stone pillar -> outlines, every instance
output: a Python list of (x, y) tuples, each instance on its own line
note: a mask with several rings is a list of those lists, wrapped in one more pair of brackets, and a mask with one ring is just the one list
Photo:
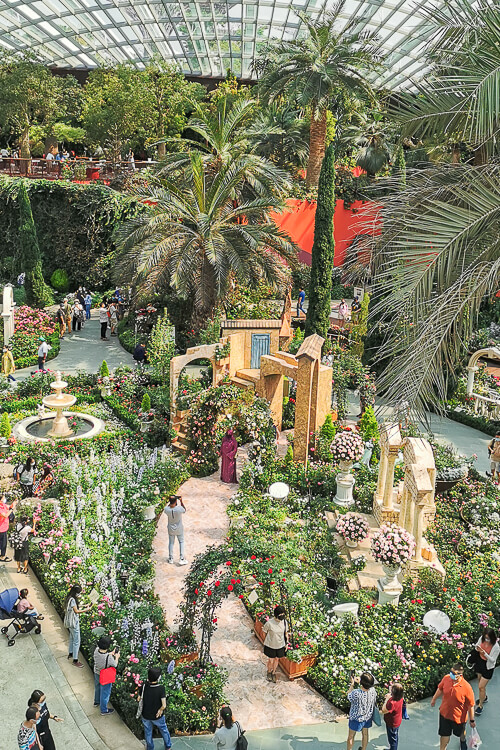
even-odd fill
[(376, 493), (375, 494), (375, 501), (379, 503), (383, 503), (386, 480), (388, 460), (388, 456), (386, 451), (383, 446), (382, 448), (379, 466), (379, 470)]
[(281, 430), (282, 422), (283, 396), (283, 387), (284, 377), (280, 374), (275, 375), (269, 375), (259, 381), (260, 382), (264, 381), (265, 387), (265, 391), (264, 398), (269, 402), (269, 406), (273, 421), (279, 430)]
[(4, 329), (4, 344), (7, 345), (14, 333), (14, 319), (15, 315), (14, 310), (15, 304), (13, 298), (13, 288), (11, 284), (5, 284), (3, 292), (3, 303), (2, 314)]
[(419, 563), (422, 562), (422, 542), (423, 532), (424, 510), (424, 505), (416, 505), (415, 511), (416, 511), (414, 535), (415, 537), (416, 545), (414, 557), (414, 560)]
[(395, 464), (398, 453), (390, 450), (387, 458), (386, 473), (383, 495), (383, 510), (387, 510), (389, 511), (393, 509), (393, 496), (394, 474)]
[(298, 361), (297, 374), (296, 409), (294, 427), (294, 460), (307, 466), (310, 423), (310, 413), (312, 382), (312, 371), (314, 363), (307, 357), (303, 357)]
[(466, 367), (468, 375), (467, 376), (467, 395), (472, 395), (474, 383), (475, 374), (478, 370), (478, 366), (470, 366), (470, 365)]

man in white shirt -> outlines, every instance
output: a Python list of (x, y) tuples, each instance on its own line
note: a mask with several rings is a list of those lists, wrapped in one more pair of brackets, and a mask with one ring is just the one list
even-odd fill
[[(186, 511), (182, 498), (176, 495), (169, 496), (169, 503), (164, 512), (168, 518), (169, 552), (168, 563), (172, 564), (174, 561), (173, 557), (175, 538), (178, 539), (180, 551), (180, 565), (187, 565), (188, 563), (184, 556), (184, 540), (183, 515)], [(177, 504), (179, 500), (180, 505)]]
[(47, 355), (51, 348), (51, 346), (47, 344), (44, 337), (39, 337), (40, 344), (38, 350), (38, 369), (43, 372), (46, 372), (45, 365)]

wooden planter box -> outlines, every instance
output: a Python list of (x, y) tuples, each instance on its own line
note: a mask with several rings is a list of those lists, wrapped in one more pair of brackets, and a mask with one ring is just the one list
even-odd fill
[(258, 618), (257, 620), (256, 618), (254, 625), (254, 632), (256, 636), (261, 643), (265, 643), (264, 642), (266, 635), (263, 629), (263, 625)]
[(282, 669), (290, 680), (292, 680), (298, 677), (305, 675), (312, 666), (316, 663), (317, 655), (310, 655), (305, 657), (299, 662), (292, 661), (285, 656), (279, 659), (279, 664)]
[(195, 661), (199, 658), (199, 652), (193, 652), (182, 655), (175, 659), (175, 665), (178, 666), (182, 664), (186, 664)]
[(188, 688), (188, 689), (190, 693), (196, 695), (196, 697), (201, 698), (203, 697), (204, 693), (204, 689), (203, 685), (199, 685)]

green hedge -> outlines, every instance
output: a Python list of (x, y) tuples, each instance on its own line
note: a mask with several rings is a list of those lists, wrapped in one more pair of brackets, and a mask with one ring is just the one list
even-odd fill
[(489, 435), (494, 436), (500, 431), (500, 421), (489, 419), (479, 415), (474, 415), (467, 412), (457, 412), (454, 410), (447, 410), (445, 413), (446, 417), (452, 420), (466, 425)]
[[(43, 270), (46, 281), (59, 268), (67, 273), (70, 287), (75, 287), (84, 283), (92, 288), (104, 289), (110, 286), (110, 274), (115, 247), (113, 239), (114, 231), (120, 223), (146, 209), (142, 204), (101, 184), (81, 185), (64, 181), (26, 180), (26, 185), (32, 208), (39, 245), (43, 260)], [(7, 177), (0, 177), (0, 234), (2, 241), (0, 264), (6, 273), (9, 268), (12, 275), (16, 272), (11, 260), (17, 255), (19, 214), (17, 206), (17, 181)]]

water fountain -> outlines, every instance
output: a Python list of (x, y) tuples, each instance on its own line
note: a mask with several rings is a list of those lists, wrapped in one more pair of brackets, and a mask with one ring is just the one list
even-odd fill
[[(13, 433), (17, 440), (27, 441), (70, 440), (93, 437), (105, 429), (105, 423), (100, 419), (91, 415), (80, 413), (74, 414), (63, 411), (76, 404), (77, 398), (69, 393), (62, 393), (68, 384), (61, 379), (61, 373), (57, 370), (54, 381), (49, 384), (53, 393), (42, 398), (42, 403), (38, 408), (38, 414), (24, 419), (17, 423), (13, 429)], [(75, 425), (68, 424), (68, 417), (75, 419)], [(46, 408), (52, 410), (47, 412)]]

